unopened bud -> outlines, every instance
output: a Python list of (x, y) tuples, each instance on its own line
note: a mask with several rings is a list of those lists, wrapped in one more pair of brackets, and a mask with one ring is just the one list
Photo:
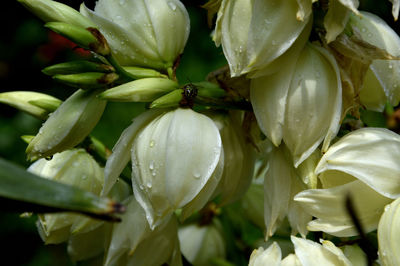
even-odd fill
[(45, 24), (45, 28), (46, 27), (59, 34), (67, 38), (82, 47), (93, 51), (101, 55), (106, 56), (110, 54), (110, 50), (106, 40), (100, 32), (95, 28), (85, 28), (62, 22), (50, 22)]
[(78, 61), (67, 62), (53, 65), (46, 68), (42, 70), (43, 73), (47, 75), (66, 74), (73, 74), (85, 72), (98, 72), (109, 73), (114, 71), (113, 67), (109, 65), (103, 64), (82, 60), (78, 60)]
[(123, 69), (129, 73), (136, 79), (148, 78), (155, 77), (163, 78), (167, 78), (167, 76), (153, 69), (137, 67), (133, 67), (129, 66), (130, 67), (123, 67)]
[(58, 106), (62, 103), (60, 100), (52, 96), (45, 94), (36, 92), (26, 91), (13, 91), (11, 92), (6, 92), (0, 93), (0, 103), (3, 103), (18, 109), (40, 119), (46, 119), (49, 113), (54, 110), (50, 107)]
[(49, 118), (43, 125), (36, 136), (30, 143), (26, 151), (29, 159), (34, 160), (41, 157), (46, 157), (73, 147), (81, 142), (92, 130), (99, 120), (105, 108), (106, 102), (97, 98), (98, 91), (87, 91), (79, 90), (61, 104), (61, 105)]
[(150, 102), (167, 93), (179, 87), (178, 83), (169, 79), (161, 78), (145, 78), (126, 83), (122, 85), (109, 89), (99, 95), (100, 98), (112, 101), (129, 102)]
[(92, 27), (97, 27), (94, 23), (74, 9), (64, 4), (55, 1), (47, 0), (18, 0), (19, 2), (41, 19), (46, 22), (63, 22), (68, 23), (85, 28)]
[(70, 86), (85, 89), (96, 88), (103, 87), (115, 81), (119, 78), (118, 74), (114, 73), (106, 73), (90, 72), (85, 73), (74, 74), (64, 75), (54, 75), (53, 78), (54, 79)]
[(179, 105), (179, 103), (182, 99), (182, 90), (178, 89), (177, 89), (155, 100), (151, 103), (150, 108), (159, 108), (178, 107)]

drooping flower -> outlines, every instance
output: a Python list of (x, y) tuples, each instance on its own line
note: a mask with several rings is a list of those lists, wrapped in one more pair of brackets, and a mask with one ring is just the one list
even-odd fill
[(297, 60), (294, 58), (291, 63), (282, 65), (280, 70), (271, 74), (251, 80), (250, 97), (259, 126), (265, 135), (277, 146), (283, 141), (291, 152), (296, 167), (310, 155), (320, 144), (324, 139), (323, 152), (327, 149), (331, 140), (335, 137), (340, 125), (341, 107), (341, 97), (342, 93), (339, 70), (334, 58), (324, 49), (307, 43)]
[(299, 202), (305, 211), (317, 218), (308, 224), (308, 229), (312, 231), (323, 231), (336, 236), (354, 236), (358, 233), (345, 207), (344, 198), (350, 195), (359, 219), (365, 231), (369, 232), (377, 228), (380, 216), (383, 212), (385, 205), (389, 203), (400, 195), (400, 168), (398, 162), (400, 147), (400, 136), (386, 129), (374, 128), (363, 128), (350, 133), (331, 146), (321, 159), (315, 170), (322, 184), (323, 189), (314, 189), (303, 191), (295, 196), (295, 201)]
[(239, 76), (255, 70), (258, 70), (266, 66), (286, 51), (293, 44), (304, 28), (310, 18), (311, 10), (311, 1), (288, 1), (272, 0), (268, 1), (260, 0), (251, 1), (245, 0), (223, 0), (219, 10), (213, 39), (218, 47), (221, 43), (225, 56), (228, 61), (232, 76)]
[(133, 124), (124, 131), (106, 165), (104, 193), (107, 193), (130, 158), (132, 158), (132, 180), (135, 197), (145, 210), (149, 224), (153, 228), (169, 216), (176, 209), (183, 208), (183, 217), (188, 216), (205, 205), (212, 195), (221, 178), (223, 167), (223, 152), (220, 134), (214, 122), (206, 116), (188, 109), (179, 108), (171, 111), (149, 111), (139, 116)]
[(165, 69), (172, 67), (178, 56), (182, 53), (189, 35), (190, 27), (189, 16), (183, 4), (178, 0), (129, 0), (113, 1), (101, 0), (96, 3), (94, 11), (92, 11), (82, 4), (80, 11), (97, 25), (102, 33), (106, 38), (111, 48), (113, 54), (121, 65), (128, 66), (141, 66), (159, 69)]

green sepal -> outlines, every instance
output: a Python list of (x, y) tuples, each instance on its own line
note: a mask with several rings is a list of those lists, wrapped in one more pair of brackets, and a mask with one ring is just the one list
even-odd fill
[(27, 113), (35, 117), (43, 120), (47, 118), (49, 113), (53, 111), (52, 109), (46, 108), (46, 106), (38, 104), (39, 103), (52, 103), (53, 107), (55, 105), (59, 106), (62, 102), (60, 100), (52, 96), (45, 94), (36, 92), (28, 91), (12, 91), (0, 93), (0, 103), (6, 104), (19, 110)]
[(89, 192), (68, 185), (53, 181), (34, 175), (15, 165), (0, 158), (0, 203), (0, 209), (9, 211), (47, 213), (49, 212), (72, 211), (88, 215), (97, 218), (108, 220), (118, 220), (111, 214), (123, 212), (125, 208), (120, 204), (107, 198), (101, 198)]
[(77, 60), (79, 61), (74, 61), (57, 64), (47, 67), (42, 70), (43, 73), (51, 76), (59, 74), (74, 74), (86, 72), (96, 72), (109, 73), (114, 72), (114, 68), (113, 67), (109, 65), (92, 62), (84, 60)]
[(153, 101), (159, 97), (179, 87), (178, 83), (169, 79), (161, 78), (142, 78), (144, 79), (135, 80), (113, 88), (106, 90), (98, 96), (103, 99), (111, 101), (126, 102), (149, 102)]
[(32, 141), (35, 136), (33, 135), (25, 135), (21, 136), (21, 138), (24, 142), (28, 144)]
[(54, 75), (53, 78), (54, 79), (70, 86), (84, 89), (99, 88), (103, 87), (116, 81), (120, 77), (115, 73), (109, 73), (89, 72), (84, 73), (73, 74), (63, 75)]
[(161, 108), (178, 107), (180, 102), (182, 99), (182, 91), (181, 89), (177, 89), (157, 99), (151, 103), (150, 108)]
[(41, 99), (37, 100), (31, 100), (27, 102), (29, 103), (36, 106), (41, 108), (49, 112), (53, 112), (54, 111), (61, 105), (62, 101), (57, 99)]

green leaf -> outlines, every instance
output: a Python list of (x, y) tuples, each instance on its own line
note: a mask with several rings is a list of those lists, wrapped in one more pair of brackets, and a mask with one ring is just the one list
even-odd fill
[(124, 212), (125, 207), (119, 203), (107, 198), (100, 198), (92, 193), (34, 175), (15, 165), (0, 158), (0, 210), (21, 211), (30, 212), (32, 211), (40, 213), (68, 211), (76, 212), (88, 215), (97, 218), (105, 220), (118, 221), (119, 219), (112, 214)]

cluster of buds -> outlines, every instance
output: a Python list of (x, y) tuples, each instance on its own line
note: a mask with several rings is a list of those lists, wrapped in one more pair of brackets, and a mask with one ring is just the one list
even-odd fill
[[(400, 103), (400, 38), (381, 18), (358, 9), (358, 1), (332, 0), (327, 1), (299, 0), (212, 0), (205, 5), (210, 17), (217, 14), (213, 39), (217, 46), (221, 45), (229, 67), (210, 74), (206, 81), (180, 85), (175, 73), (189, 35), (189, 15), (180, 0), (99, 0), (93, 11), (82, 4), (79, 12), (65, 5), (49, 0), (18, 0), (47, 23), (46, 27), (64, 36), (93, 54), (92, 60), (67, 62), (48, 67), (42, 71), (58, 81), (79, 89), (63, 102), (51, 96), (29, 92), (9, 92), (0, 94), (0, 101), (46, 120), (36, 136), (28, 138), (27, 159), (38, 160), (28, 169), (35, 174), (123, 202), (127, 207), (120, 223), (113, 224), (69, 213), (41, 215), (38, 222), (39, 233), (47, 244), (68, 242), (68, 251), (75, 262), (101, 256), (103, 265), (182, 265), (182, 255), (194, 265), (217, 265), (229, 255), (226, 235), (231, 233), (223, 226), (225, 209), (237, 202), (246, 215), (240, 219), (249, 221), (266, 234), (260, 240), (272, 245), (254, 249), (248, 265), (363, 265), (377, 257), (366, 245), (366, 234), (377, 230), (379, 260), (384, 265), (400, 265), (398, 253), (400, 220), (397, 215), (400, 195), (400, 136), (395, 132), (382, 128), (364, 127), (359, 112), (386, 112)], [(111, 154), (89, 135), (101, 118), (107, 102), (147, 102), (148, 109), (133, 119), (132, 124), (123, 131)], [(287, 239), (283, 253), (290, 254), (282, 260), (281, 244), (272, 243), (276, 234)], [(310, 240), (314, 231), (325, 233), (319, 243)], [(392, 0), (394, 18), (398, 15), (399, 1)], [(348, 236), (357, 240), (351, 244), (345, 243)], [(358, 121), (358, 127), (350, 125), (350, 119)], [(92, 157), (92, 146), (100, 147)], [(252, 242), (252, 250), (261, 244)], [(341, 244), (340, 248), (335, 246), (333, 240)]]

